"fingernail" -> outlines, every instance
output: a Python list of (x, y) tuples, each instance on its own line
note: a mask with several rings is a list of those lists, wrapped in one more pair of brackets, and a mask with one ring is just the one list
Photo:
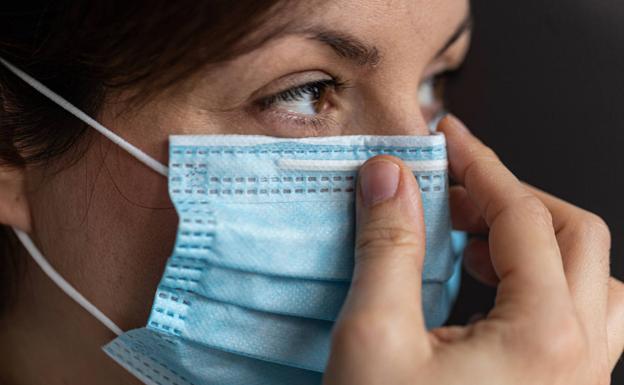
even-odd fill
[(396, 193), (398, 187), (400, 175), (400, 169), (398, 165), (392, 162), (384, 160), (377, 160), (364, 165), (360, 171), (360, 184), (363, 202), (364, 206), (369, 207), (387, 200), (393, 197)]

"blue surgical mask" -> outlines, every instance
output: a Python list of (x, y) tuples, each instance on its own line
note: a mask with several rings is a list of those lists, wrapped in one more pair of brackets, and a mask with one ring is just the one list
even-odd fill
[(348, 291), (354, 263), (354, 193), (358, 167), (367, 159), (378, 154), (395, 155), (412, 168), (421, 188), (426, 228), (426, 254), (423, 272), (423, 308), (428, 327), (440, 326), (447, 318), (459, 286), (460, 257), (465, 241), (464, 233), (452, 232), (448, 202), (447, 157), (444, 136), (351, 136), (293, 139), (238, 135), (170, 136), (169, 168), (160, 164), (95, 121), (18, 69), (0, 59), (3, 64), (38, 90), (121, 146), (154, 170), (168, 177), (170, 195), (179, 217), (176, 243), (156, 292), (148, 322), (144, 328), (123, 332), (109, 319), (83, 297), (50, 266), (25, 233), (16, 230), (18, 236), (46, 273), (67, 293), (119, 336), (103, 349), (112, 358), (147, 384), (319, 384), (329, 355), (330, 333)]

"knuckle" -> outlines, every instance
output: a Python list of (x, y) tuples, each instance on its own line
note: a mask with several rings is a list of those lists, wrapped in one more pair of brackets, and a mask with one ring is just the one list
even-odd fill
[(466, 167), (464, 171), (464, 179), (466, 180), (473, 179), (474, 175), (482, 174), (486, 173), (494, 167), (498, 167), (502, 164), (496, 154), (490, 149), (486, 147), (486, 149), (479, 152), (479, 154), (475, 154), (473, 159), (471, 161)]
[(611, 292), (615, 298), (616, 299), (618, 299), (617, 303), (619, 303), (624, 306), (624, 283), (616, 278), (610, 277), (609, 282), (610, 296)]
[(583, 212), (574, 222), (572, 229), (573, 238), (586, 242), (596, 242), (605, 245), (610, 245), (611, 241), (611, 234), (608, 224), (599, 216), (590, 212)]
[(608, 296), (609, 306), (612, 307), (614, 314), (616, 314), (618, 318), (624, 321), (624, 283), (615, 278), (611, 277), (608, 284), (609, 286), (609, 292)]
[(355, 249), (357, 254), (368, 253), (374, 251), (382, 251), (386, 250), (395, 252), (399, 249), (413, 250), (421, 243), (419, 235), (415, 231), (387, 223), (386, 221), (382, 220), (370, 223), (362, 229), (361, 229), (356, 238)]
[(493, 149), (485, 145), (483, 145), (481, 152), (479, 156), (481, 160), (487, 164), (495, 165), (499, 166), (503, 165), (500, 159)]
[(478, 145), (474, 146), (470, 149), (472, 157), (475, 161), (480, 161), (487, 160), (485, 161), (493, 160), (498, 162), (499, 158), (493, 149), (482, 142), (478, 141)]
[(552, 214), (539, 198), (531, 194), (529, 195), (523, 195), (506, 204), (507, 205), (492, 203), (486, 210), (486, 215), (491, 224), (498, 218), (504, 215), (510, 215), (514, 218), (525, 218), (532, 222), (538, 226), (552, 228), (553, 226), (553, 221)]
[(552, 214), (539, 198), (531, 194), (518, 198), (517, 210), (527, 216), (534, 219), (540, 223), (552, 227), (553, 221)]

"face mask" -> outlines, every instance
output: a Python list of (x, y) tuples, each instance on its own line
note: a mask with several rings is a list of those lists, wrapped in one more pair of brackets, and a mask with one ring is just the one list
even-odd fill
[(293, 139), (238, 135), (212, 136), (170, 136), (169, 167), (163, 166), (95, 121), (26, 74), (1, 59), (4, 65), (38, 90), (121, 146), (145, 164), (169, 178), (169, 193), (179, 217), (176, 242), (158, 287), (146, 327), (125, 333), (67, 283), (47, 262), (25, 233), (15, 230), (18, 236), (41, 267), (61, 288), (120, 337), (103, 347), (106, 353), (147, 384), (319, 384), (329, 353), (331, 329), (347, 293), (353, 268), (354, 218), (354, 193), (358, 167), (367, 159), (378, 154), (394, 155), (404, 160), (413, 170), (421, 189), (426, 229), (426, 255), (423, 273), (423, 308), (428, 327), (440, 326), (446, 319), (459, 287), (460, 255), (465, 243), (465, 234), (451, 231), (445, 141), (442, 135), (421, 136), (353, 136)]

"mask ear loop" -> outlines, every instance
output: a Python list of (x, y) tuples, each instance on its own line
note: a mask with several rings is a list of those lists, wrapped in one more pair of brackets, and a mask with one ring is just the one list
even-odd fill
[[(163, 176), (168, 177), (168, 168), (138, 148), (128, 142), (96, 121), (65, 99), (48, 88), (38, 81), (0, 57), (0, 63), (21, 79), (55, 103), (82, 121), (96, 130), (150, 168)], [(32, 240), (25, 232), (13, 227), (14, 231), (24, 247), (47, 276), (67, 295), (75, 301), (110, 330), (118, 336), (123, 334), (123, 330), (83, 296), (53, 268), (36, 246)]]
[(82, 295), (55, 270), (45, 258), (28, 235), (17, 228), (12, 228), (23, 245), (43, 271), (58, 287), (104, 325), (118, 336), (124, 333), (120, 328)]
[(168, 178), (168, 167), (162, 164), (141, 150), (107, 128), (86, 114), (61, 96), (57, 94), (38, 81), (0, 57), (0, 63), (25, 82), (55, 103), (88, 125), (95, 129), (103, 135), (133, 156), (138, 160), (156, 172)]

